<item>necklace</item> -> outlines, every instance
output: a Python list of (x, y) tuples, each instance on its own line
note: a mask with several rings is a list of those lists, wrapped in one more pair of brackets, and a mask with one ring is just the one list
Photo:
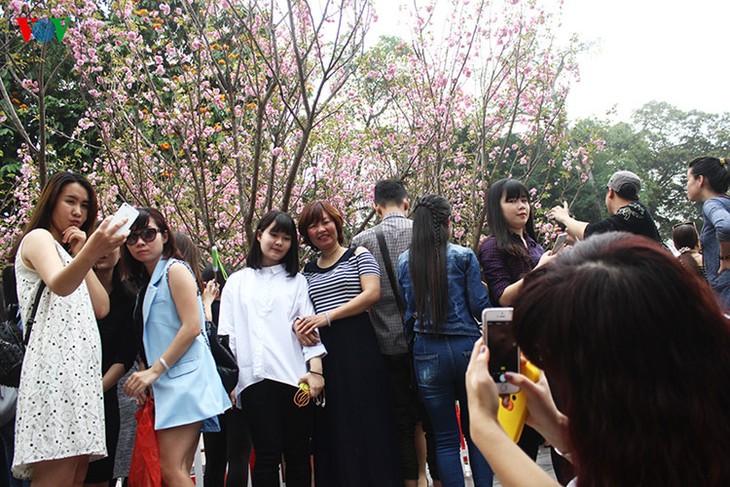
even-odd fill
[(338, 249), (331, 254), (326, 256), (321, 254), (317, 261), (317, 265), (321, 268), (326, 268), (330, 267), (340, 259), (347, 249), (343, 247), (339, 246)]

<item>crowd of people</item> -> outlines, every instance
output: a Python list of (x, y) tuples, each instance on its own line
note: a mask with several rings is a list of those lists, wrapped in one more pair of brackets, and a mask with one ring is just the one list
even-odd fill
[[(0, 430), (5, 462), (0, 485), (65, 486), (109, 486), (120, 475), (114, 464), (121, 421), (117, 386), (140, 407), (154, 402), (154, 424), (163, 486), (193, 486), (190, 472), (202, 432), (206, 455), (206, 486), (246, 486), (250, 453), (253, 486), (278, 486), (280, 474), (290, 486), (416, 486), (426, 467), (435, 486), (465, 486), (460, 439), (465, 438), (475, 487), (491, 486), (495, 475), (505, 486), (556, 485), (534, 462), (540, 444), (551, 444), (557, 479), (561, 485), (724, 485), (730, 481), (730, 469), (721, 457), (729, 444), (730, 398), (721, 381), (730, 368), (730, 330), (725, 314), (730, 306), (730, 172), (724, 158), (700, 157), (688, 163), (687, 198), (703, 203), (704, 224), (700, 234), (691, 221), (674, 226), (673, 236), (679, 259), (663, 248), (650, 212), (639, 200), (641, 181), (633, 172), (619, 171), (607, 182), (607, 219), (591, 223), (576, 220), (565, 203), (548, 212), (564, 228), (573, 246), (559, 253), (543, 249), (534, 233), (534, 214), (527, 186), (513, 178), (493, 182), (487, 196), (488, 233), (476, 252), (451, 242), (451, 205), (442, 195), (423, 195), (412, 204), (401, 181), (383, 180), (374, 185), (374, 208), (382, 221), (346, 243), (342, 213), (328, 201), (310, 201), (296, 220), (282, 211), (269, 211), (259, 220), (244, 268), (230, 274), (202, 266), (201, 254), (188, 235), (175, 232), (156, 208), (141, 208), (133, 223), (107, 217), (97, 224), (98, 202), (93, 188), (82, 175), (65, 172), (50, 177), (13, 252), (16, 295), (22, 318), (28, 317), (36, 292), (42, 295), (24, 359), (15, 413)], [(500, 398), (487, 367), (489, 355), (480, 324), (482, 310), (492, 306), (514, 306), (515, 337), (525, 357), (543, 370), (537, 383), (515, 372), (506, 378), (526, 393), (529, 425), (516, 445), (496, 421)], [(237, 382), (227, 389), (217, 370), (205, 323), (214, 323), (238, 366)], [(300, 273), (299, 240), (316, 252)], [(425, 443), (425, 461), (417, 453)]]

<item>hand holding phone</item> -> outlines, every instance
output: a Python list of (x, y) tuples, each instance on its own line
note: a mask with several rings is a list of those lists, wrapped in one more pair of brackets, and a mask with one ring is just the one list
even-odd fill
[(139, 215), (139, 211), (135, 208), (129, 204), (125, 202), (120, 207), (114, 215), (110, 224), (112, 226), (125, 219), (127, 219), (126, 223), (117, 231), (116, 235), (120, 235), (125, 233), (129, 231), (131, 227)]
[(490, 352), (489, 372), (497, 386), (500, 396), (519, 392), (519, 388), (506, 380), (505, 373), (509, 372), (520, 373), (520, 353), (513, 332), (512, 323), (513, 307), (489, 308), (484, 310), (482, 315), (484, 336)]
[[(498, 420), (505, 431), (514, 442), (518, 442), (521, 436), (527, 414), (527, 399), (523, 390), (519, 390), (519, 392), (505, 396), (500, 403), (498, 411)], [(540, 377), (540, 370), (528, 361), (527, 361), (520, 372), (533, 382), (537, 382)]]
[(556, 255), (557, 254), (565, 247), (567, 239), (568, 234), (564, 232), (558, 235), (555, 242), (554, 246), (552, 250), (552, 255)]

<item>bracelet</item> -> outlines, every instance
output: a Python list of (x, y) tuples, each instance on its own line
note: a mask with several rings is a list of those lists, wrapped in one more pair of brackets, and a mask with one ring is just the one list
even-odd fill
[(728, 255), (723, 255), (725, 256), (721, 255), (719, 256), (719, 260), (730, 260), (730, 254)]
[(327, 326), (331, 326), (331, 321), (329, 316), (329, 312), (328, 311), (324, 313), (324, 315), (327, 321)]
[(161, 358), (160, 356), (159, 360), (162, 365), (165, 369), (165, 370), (167, 373), (170, 369), (170, 367), (162, 356)]
[(312, 370), (309, 370), (309, 374), (310, 373), (317, 375), (321, 377), (324, 377), (322, 373)]

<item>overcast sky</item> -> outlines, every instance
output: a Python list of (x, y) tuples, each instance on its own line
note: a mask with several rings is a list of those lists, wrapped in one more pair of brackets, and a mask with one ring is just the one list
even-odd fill
[[(722, 0), (565, 0), (563, 22), (565, 33), (577, 33), (581, 40), (595, 43), (595, 48), (580, 57), (581, 80), (572, 87), (568, 103), (568, 115), (570, 119), (594, 116), (601, 118), (615, 105), (616, 110), (611, 119), (627, 120), (633, 110), (652, 100), (668, 102), (684, 110), (696, 109), (714, 113), (730, 111), (730, 55), (730, 2)], [(397, 6), (405, 0), (374, 0), (380, 19), (371, 31), (377, 35), (384, 33), (403, 35), (406, 30), (391, 19), (404, 18), (403, 14), (397, 15)]]

